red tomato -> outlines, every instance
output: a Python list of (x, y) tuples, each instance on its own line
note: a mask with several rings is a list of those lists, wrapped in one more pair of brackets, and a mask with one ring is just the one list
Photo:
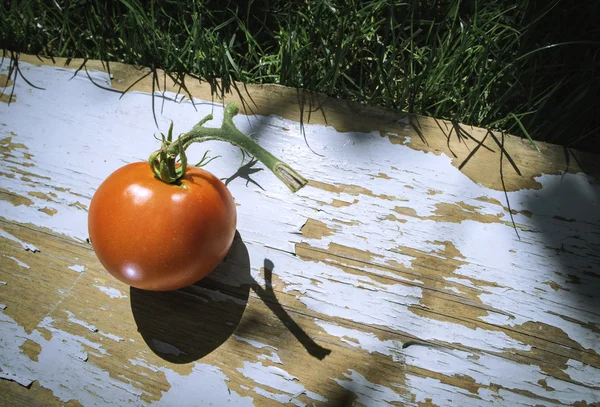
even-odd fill
[(155, 177), (148, 163), (140, 162), (127, 165), (112, 173), (99, 187), (93, 197), (89, 208), (88, 219), (89, 234), (93, 248), (100, 261), (109, 273), (126, 284), (143, 289), (161, 291), (178, 289), (196, 282), (212, 271), (224, 258), (231, 246), (236, 228), (236, 208), (232, 196), (224, 184), (210, 172), (189, 166), (179, 185), (168, 184)]

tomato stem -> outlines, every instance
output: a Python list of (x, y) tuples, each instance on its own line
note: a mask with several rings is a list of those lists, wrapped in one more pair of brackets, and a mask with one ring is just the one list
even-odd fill
[(292, 192), (296, 192), (307, 184), (307, 180), (288, 165), (271, 154), (252, 139), (238, 130), (233, 122), (233, 117), (240, 111), (235, 103), (230, 103), (225, 106), (223, 122), (220, 128), (208, 128), (202, 126), (208, 121), (212, 119), (212, 115), (208, 115), (204, 118), (189, 131), (174, 141), (172, 139), (173, 123), (171, 123), (167, 137), (162, 136), (162, 148), (151, 154), (148, 161), (156, 177), (167, 183), (177, 183), (185, 174), (187, 167), (187, 157), (185, 151), (193, 143), (215, 140), (227, 142), (244, 150), (260, 161), (276, 175)]

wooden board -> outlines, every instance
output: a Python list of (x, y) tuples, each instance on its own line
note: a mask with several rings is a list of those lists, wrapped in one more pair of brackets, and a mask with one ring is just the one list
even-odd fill
[[(208, 169), (226, 181), (238, 205), (238, 236), (226, 261), (205, 280), (177, 292), (153, 293), (131, 289), (107, 275), (87, 241), (87, 207), (96, 188), (107, 175), (126, 163), (145, 159), (157, 146), (148, 77), (124, 96), (95, 87), (83, 71), (72, 77), (81, 61), (73, 61), (68, 68), (23, 55), (19, 67), (29, 81), (45, 90), (37, 90), (18, 77), (12, 104), (0, 103), (0, 378), (0, 405), (141, 405), (192, 406), (217, 405), (398, 405), (421, 406), (503, 405), (518, 406), (587, 406), (600, 404), (600, 157), (541, 143), (540, 152), (518, 138), (425, 118), (308, 95), (301, 129), (298, 91), (277, 86), (249, 86), (227, 99), (246, 103), (248, 115), (234, 118), (238, 127), (311, 180), (308, 186), (294, 195), (260, 164), (242, 164), (240, 150), (215, 141), (191, 148), (190, 156), (200, 158), (205, 148), (222, 157), (210, 163)], [(169, 86), (166, 99), (156, 99), (157, 121), (162, 132), (173, 119), (176, 133), (186, 131), (209, 112), (218, 126), (223, 111), (221, 101), (211, 97), (209, 84), (187, 83), (196, 100), (173, 101), (178, 86)], [(145, 73), (125, 65), (111, 64), (112, 80), (97, 61), (89, 73), (96, 83), (122, 90)], [(0, 69), (0, 84), (7, 84), (7, 60)]]

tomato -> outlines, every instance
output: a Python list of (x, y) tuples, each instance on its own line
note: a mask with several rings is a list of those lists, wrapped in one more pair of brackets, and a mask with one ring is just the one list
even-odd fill
[(148, 163), (140, 162), (126, 165), (112, 173), (99, 187), (92, 198), (88, 215), (88, 229), (93, 248), (99, 260), (109, 273), (124, 283), (137, 288), (158, 291), (174, 290), (194, 283), (210, 273), (224, 258), (232, 244), (236, 228), (236, 209), (234, 201), (228, 189), (217, 177), (205, 170), (188, 166), (186, 172), (177, 184), (168, 184), (156, 178)]

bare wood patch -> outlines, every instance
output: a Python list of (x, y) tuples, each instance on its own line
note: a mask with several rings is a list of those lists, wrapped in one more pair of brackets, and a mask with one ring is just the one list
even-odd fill
[(28, 149), (27, 146), (21, 143), (13, 143), (12, 140), (15, 135), (15, 134), (11, 132), (11, 136), (8, 136), (0, 140), (0, 153), (4, 154), (9, 153), (11, 153), (17, 149), (26, 150)]
[(22, 205), (29, 206), (33, 205), (34, 202), (30, 199), (24, 196), (18, 195), (3, 188), (0, 188), (0, 199), (9, 202), (14, 206), (18, 206)]
[(7, 103), (12, 103), (16, 102), (16, 95), (13, 95), (11, 98), (7, 93), (3, 93), (5, 94), (0, 95), (0, 102)]
[[(246, 114), (275, 115), (300, 122), (327, 125), (341, 132), (356, 131), (368, 133), (378, 129), (382, 137), (389, 137), (391, 144), (405, 145), (412, 149), (450, 157), (453, 166), (458, 167), (485, 136), (487, 130), (465, 126), (462, 130), (469, 137), (448, 137), (449, 130), (455, 123), (419, 116), (413, 116), (418, 123), (417, 129), (398, 119), (407, 117), (405, 113), (399, 114), (395, 109), (386, 109), (315, 95), (320, 103), (315, 102), (312, 93), (310, 98), (322, 113), (317, 115), (312, 109), (302, 109), (298, 104), (298, 90), (276, 85), (252, 85), (236, 84), (238, 91), (227, 94), (215, 94), (214, 90), (221, 87), (220, 81), (216, 80), (211, 83), (192, 81), (186, 84), (191, 94), (198, 99), (237, 102)], [(529, 163), (520, 167), (521, 176), (509, 170), (504, 176), (507, 191), (515, 191), (526, 188), (538, 188), (542, 186), (534, 179), (542, 174), (559, 174), (564, 169), (571, 173), (584, 172), (591, 174), (600, 174), (600, 164), (593, 155), (571, 150), (570, 154), (577, 158), (569, 166), (562, 147), (542, 142), (537, 142), (540, 152), (536, 151), (527, 140), (508, 135), (504, 144), (505, 151), (510, 154), (515, 162)], [(499, 149), (492, 137), (488, 137), (477, 152), (461, 171), (474, 181), (498, 191), (503, 190), (499, 172)], [(112, 87), (122, 91), (134, 84), (133, 90), (151, 93), (155, 87), (152, 75), (136, 81), (150, 71), (146, 68), (141, 70), (125, 64), (111, 63)], [(64, 66), (66, 58), (44, 59), (42, 63), (36, 56), (21, 54), (20, 61), (37, 64)], [(106, 67), (99, 61), (87, 60), (87, 68), (106, 72)], [(164, 90), (176, 93), (180, 92), (179, 85), (169, 79)], [(72, 59), (71, 63), (78, 66), (82, 64), (83, 59)], [(585, 162), (590, 165), (582, 170), (579, 162)], [(157, 70), (157, 77), (163, 77), (163, 70)], [(278, 103), (273, 103), (273, 97), (277, 98)]]
[(38, 357), (41, 352), (41, 346), (37, 343), (29, 339), (27, 339), (20, 347), (23, 353), (27, 355), (30, 359), (34, 361), (38, 361)]
[(401, 223), (407, 223), (408, 221), (406, 219), (398, 218), (394, 215), (393, 214), (389, 214), (383, 219), (393, 221)]
[(482, 223), (501, 223), (502, 213), (496, 215), (488, 214), (483, 214), (476, 211), (476, 208), (463, 202), (459, 202), (458, 204), (438, 203), (434, 212), (437, 216), (428, 218), (433, 220), (456, 223), (460, 223), (466, 220), (474, 221)]
[(27, 193), (29, 194), (28, 195), (38, 198), (43, 199), (47, 201), (51, 202), (53, 199), (46, 194), (42, 192), (35, 191), (31, 191)]
[(374, 177), (382, 179), (390, 180), (393, 179), (386, 174), (381, 172), (379, 173)]
[(335, 232), (334, 230), (329, 228), (325, 223), (317, 220), (312, 219), (308, 219), (307, 221), (301, 229), (301, 234), (305, 237), (313, 239), (321, 239), (324, 237), (333, 235)]
[(346, 220), (342, 220), (334, 218), (332, 221), (337, 223), (349, 226), (353, 226), (360, 225), (360, 222), (359, 222), (355, 220), (350, 221)]
[(53, 208), (45, 207), (37, 210), (39, 210), (39, 211), (47, 214), (50, 216), (52, 216), (59, 212), (55, 209)]
[(88, 210), (87, 206), (78, 201), (75, 202), (68, 205), (68, 206), (77, 208), (78, 209), (86, 211)]
[(9, 86), (12, 85), (12, 80), (10, 80), (6, 74), (0, 74), (0, 87), (2, 87), (4, 88)]
[(336, 199), (333, 199), (331, 205), (332, 206), (337, 208), (346, 207), (350, 206), (359, 202), (356, 198), (353, 202), (348, 202)]
[(370, 190), (366, 188), (360, 186), (345, 184), (330, 184), (324, 183), (319, 181), (309, 180), (308, 185), (322, 190), (339, 194), (344, 193), (351, 195), (365, 195), (377, 198), (389, 200), (393, 201), (400, 200), (396, 197), (384, 194), (375, 194)]

